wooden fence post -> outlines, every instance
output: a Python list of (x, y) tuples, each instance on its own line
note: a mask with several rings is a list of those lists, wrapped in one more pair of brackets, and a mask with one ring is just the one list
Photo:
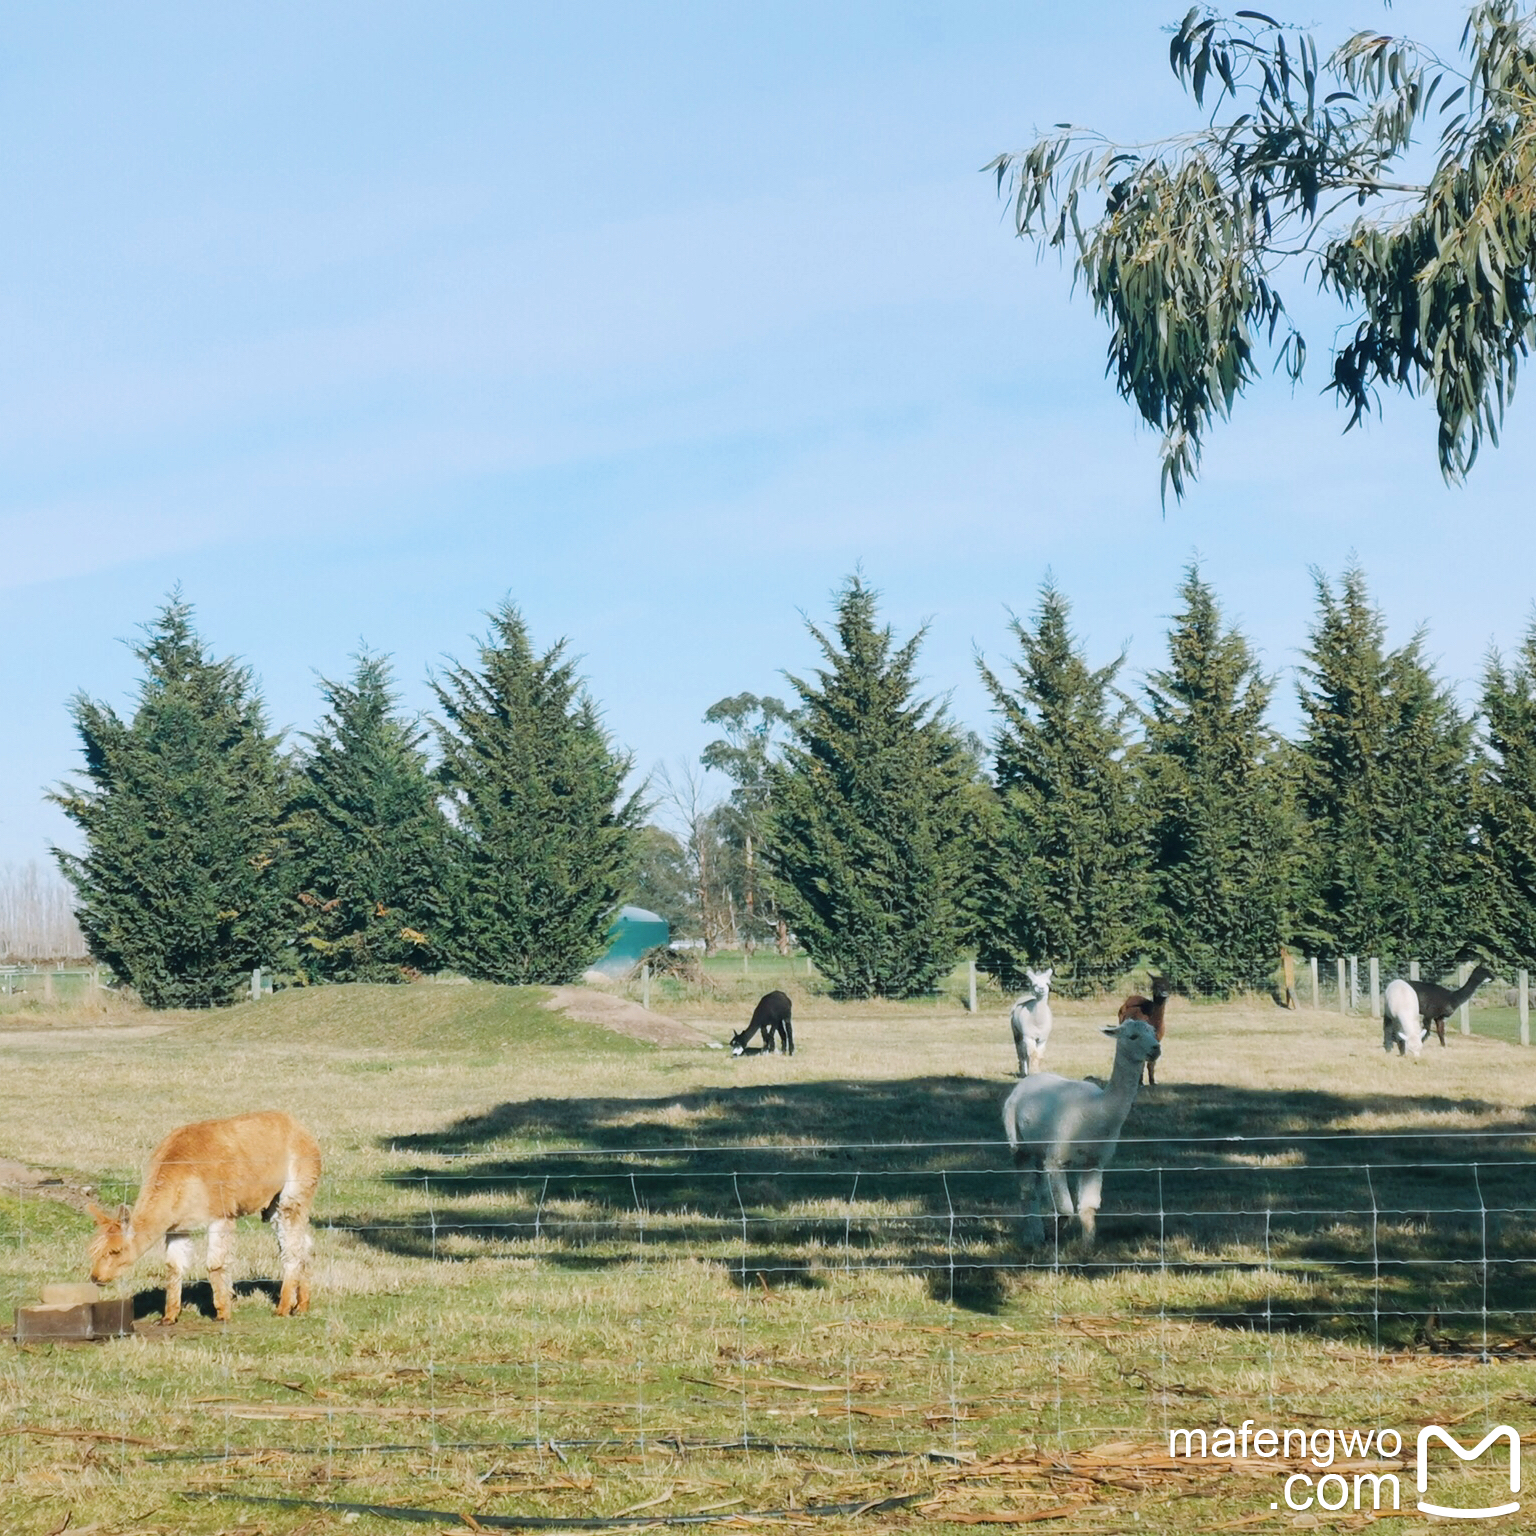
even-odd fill
[(1369, 979), (1371, 1016), (1378, 1019), (1382, 1016), (1380, 989), (1380, 981), (1379, 958), (1373, 955), (1369, 960)]
[(1346, 960), (1341, 957), (1336, 960), (1337, 973), (1338, 1007), (1340, 1013), (1345, 1014), (1348, 1010), (1348, 1000), (1346, 986)]
[(1309, 957), (1308, 962), (1311, 986), (1311, 1003), (1314, 1011), (1320, 1009), (1319, 966), (1317, 956)]
[[(1471, 1034), (1470, 1021), (1470, 998), (1467, 1002), (1462, 1004), (1459, 1011), (1460, 1023), (1460, 1031), (1464, 1036)], [(1463, 961), (1458, 968), (1458, 987), (1465, 983), (1471, 969), (1470, 962)]]
[(1360, 995), (1358, 956), (1352, 955), (1349, 958), (1349, 977), (1350, 1007), (1351, 1011), (1358, 1011)]
[(54, 983), (52, 973), (44, 973), (43, 982), (43, 1002), (52, 1003), (55, 998)]
[(976, 964), (974, 958), (968, 960), (968, 1010), (973, 1016), (977, 1010), (976, 987)]
[(1419, 963), (1416, 959), (1409, 962), (1409, 980), (1416, 981), (1420, 979), (1420, 970)]
[(1521, 969), (1518, 974), (1519, 997), (1518, 1001), (1519, 1013), (1519, 1038), (1522, 1046), (1530, 1046), (1529, 1009), (1529, 977), (1527, 969)]
[(262, 967), (254, 967), (251, 974), (251, 988), (250, 995), (252, 1001), (260, 1001), (262, 992)]
[(650, 1007), (650, 995), (651, 967), (648, 961), (642, 967), (642, 1007), (648, 1011)]

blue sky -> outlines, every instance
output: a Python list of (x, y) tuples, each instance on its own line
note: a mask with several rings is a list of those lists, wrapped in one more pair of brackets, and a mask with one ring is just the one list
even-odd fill
[[(1465, 490), (1443, 487), (1423, 404), (1389, 399), (1386, 420), (1350, 437), (1320, 389), (1333, 314), (1316, 310), (1311, 375), (1298, 394), (1268, 382), (1211, 441), (1203, 478), (1184, 504), (1159, 507), (1156, 446), (1103, 378), (1103, 332), (1058, 268), (1013, 240), (980, 165), (1062, 118), (1136, 138), (1191, 122), (1166, 66), (1165, 28), (1181, 5), (900, 4), (407, 6), (12, 6), (0, 18), (0, 466), (0, 863), (38, 857), (69, 830), (40, 794), (78, 763), (65, 703), (78, 688), (126, 707), (136, 666), (122, 644), (180, 582), (211, 646), (254, 667), (276, 723), (302, 731), (317, 715), (316, 672), (341, 676), (360, 641), (393, 654), (408, 703), (425, 708), (427, 668), (469, 651), (485, 610), (511, 594), (542, 644), (569, 635), (613, 734), (643, 768), (696, 753), (711, 734), (699, 716), (725, 693), (785, 691), (779, 672), (813, 663), (801, 613), (825, 618), (833, 588), (860, 561), (900, 632), (930, 622), (923, 670), (969, 726), (988, 725), (973, 655), (1007, 659), (1007, 608), (1027, 610), (1048, 567), (1068, 594), (1095, 660), (1127, 646), (1132, 672), (1157, 664), (1180, 570), (1194, 555), (1273, 669), (1290, 669), (1311, 615), (1310, 564), (1335, 572), (1357, 554), (1398, 641), (1423, 622), (1445, 675), (1473, 680), (1489, 643), (1514, 643), (1536, 598), (1536, 548), (1527, 501), (1536, 461), (1524, 396)], [(1364, 3), (1321, 35), (1360, 25), (1427, 33), (1454, 47), (1456, 7)]]

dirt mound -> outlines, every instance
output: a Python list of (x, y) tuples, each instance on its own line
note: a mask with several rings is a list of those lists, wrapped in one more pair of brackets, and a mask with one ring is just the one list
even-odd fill
[(545, 1006), (580, 1022), (592, 1023), (658, 1046), (706, 1048), (718, 1044), (711, 1036), (688, 1024), (647, 1010), (632, 1001), (587, 987), (573, 985), (556, 988)]

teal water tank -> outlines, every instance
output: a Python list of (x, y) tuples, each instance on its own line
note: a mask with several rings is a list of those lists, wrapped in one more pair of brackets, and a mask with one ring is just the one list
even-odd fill
[(633, 905), (626, 905), (620, 909), (609, 931), (607, 947), (603, 955), (595, 964), (594, 969), (611, 974), (619, 975), (631, 970), (648, 950), (668, 944), (670, 937), (670, 927), (665, 919), (650, 911)]

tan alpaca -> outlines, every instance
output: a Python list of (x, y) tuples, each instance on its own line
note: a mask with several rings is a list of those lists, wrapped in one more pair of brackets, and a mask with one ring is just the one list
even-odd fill
[(228, 1275), (237, 1217), (258, 1213), (275, 1224), (282, 1264), (282, 1283), (277, 1315), (305, 1312), (310, 1299), (306, 1266), (312, 1247), (307, 1221), (321, 1170), (320, 1150), (310, 1134), (285, 1112), (266, 1111), (186, 1125), (168, 1134), (153, 1154), (131, 1215), (125, 1205), (115, 1217), (91, 1203), (98, 1230), (90, 1243), (91, 1279), (104, 1285), (128, 1270), (163, 1236), (166, 1243), (165, 1324), (175, 1323), (180, 1312), (182, 1279), (193, 1260), (192, 1231), (208, 1228), (207, 1267), (219, 1320), (229, 1320), (233, 1295)]

